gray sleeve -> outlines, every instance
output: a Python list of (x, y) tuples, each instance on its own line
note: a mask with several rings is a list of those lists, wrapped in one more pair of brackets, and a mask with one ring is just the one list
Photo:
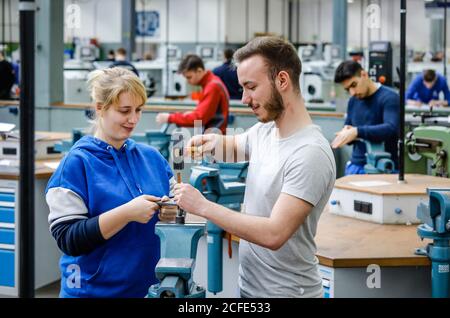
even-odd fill
[(329, 192), (329, 188), (334, 182), (334, 171), (333, 164), (330, 160), (325, 151), (318, 146), (314, 145), (308, 145), (306, 151), (299, 153), (288, 161), (284, 170), (284, 180), (281, 192), (294, 196), (316, 206), (324, 195)]
[(50, 212), (48, 218), (49, 225), (51, 230), (53, 226), (61, 222), (71, 221), (72, 220), (79, 219), (79, 220), (88, 218), (88, 211), (85, 205), (83, 200), (74, 192), (70, 190), (65, 188), (58, 187), (49, 189), (46, 195), (46, 200), (49, 207)]

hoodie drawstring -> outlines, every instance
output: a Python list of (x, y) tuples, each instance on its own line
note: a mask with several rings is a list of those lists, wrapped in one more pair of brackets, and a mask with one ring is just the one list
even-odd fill
[(126, 148), (125, 151), (132, 174), (135, 181), (135, 184), (140, 194), (143, 194), (143, 192), (140, 185), (138, 181), (139, 180), (137, 175), (136, 172), (134, 161), (129, 151), (128, 152), (127, 144), (125, 144), (124, 147)]
[[(131, 185), (129, 183), (125, 173), (119, 160), (115, 151), (112, 146), (108, 145), (107, 148), (107, 149), (111, 154), (112, 155), (120, 174), (126, 185), (128, 189), (133, 197), (136, 197), (135, 193), (132, 189)], [(131, 167), (131, 163), (130, 166), (131, 170), (132, 169)], [(129, 159), (128, 155), (127, 158), (128, 159)], [(134, 177), (134, 173), (133, 171), (133, 175)]]

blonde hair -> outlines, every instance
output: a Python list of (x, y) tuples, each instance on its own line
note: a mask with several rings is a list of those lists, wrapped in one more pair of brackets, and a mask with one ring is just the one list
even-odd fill
[[(87, 83), (94, 106), (98, 104), (102, 105), (102, 111), (106, 111), (111, 105), (118, 105), (120, 94), (125, 93), (129, 93), (136, 97), (141, 99), (143, 105), (146, 102), (147, 98), (146, 90), (144, 85), (137, 75), (131, 71), (121, 67), (114, 67), (101, 70), (92, 71), (88, 76), (88, 80)], [(93, 131), (97, 128), (98, 123), (96, 117), (93, 122)]]

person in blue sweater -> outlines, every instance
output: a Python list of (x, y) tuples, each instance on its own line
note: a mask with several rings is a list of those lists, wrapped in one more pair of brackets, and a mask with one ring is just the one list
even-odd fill
[(364, 141), (379, 143), (384, 142), (385, 151), (390, 153), (397, 168), (398, 158), (398, 149), (397, 145), (399, 132), (399, 116), (400, 104), (399, 95), (392, 90), (380, 84), (373, 82), (359, 63), (352, 61), (344, 61), (337, 68), (335, 74), (335, 82), (342, 84), (345, 89), (350, 93), (351, 97), (348, 103), (347, 115), (343, 129), (336, 133), (336, 138), (332, 141), (331, 146), (335, 149), (348, 144), (353, 144), (353, 150), (350, 162), (346, 165), (345, 175), (356, 174), (365, 174), (364, 167), (366, 163), (366, 146)]
[[(413, 80), (408, 88), (406, 95), (407, 103), (414, 105), (419, 106), (423, 104), (427, 104), (431, 106), (448, 106), (450, 101), (450, 92), (445, 77), (440, 74), (438, 74), (433, 70), (425, 70), (423, 73), (419, 75)], [(444, 99), (440, 99), (440, 95), (442, 92)]]
[(228, 48), (224, 50), (224, 56), (225, 62), (221, 66), (217, 67), (212, 72), (221, 79), (225, 85), (228, 91), (230, 99), (242, 100), (242, 94), (243, 90), (239, 83), (236, 69), (232, 62), (234, 51)]
[(111, 68), (116, 67), (122, 67), (132, 71), (133, 72), (138, 76), (139, 76), (139, 72), (138, 71), (133, 64), (128, 61), (127, 60), (127, 51), (123, 48), (118, 48), (115, 55), (115, 59), (111, 65), (110, 66)]
[(156, 149), (146, 145), (136, 143), (129, 138), (140, 119), (142, 108), (146, 100), (145, 87), (135, 74), (123, 68), (112, 68), (92, 72), (88, 81), (95, 106), (96, 118), (95, 133), (91, 136), (85, 136), (75, 143), (50, 179), (46, 189), (46, 200), (50, 211), (48, 219), (51, 232), (63, 254), (60, 260), (61, 280), (60, 297), (145, 297), (151, 285), (157, 283), (154, 270), (160, 256), (160, 240), (155, 234), (156, 213), (158, 209), (157, 201), (169, 194), (171, 185), (175, 183), (169, 164)]

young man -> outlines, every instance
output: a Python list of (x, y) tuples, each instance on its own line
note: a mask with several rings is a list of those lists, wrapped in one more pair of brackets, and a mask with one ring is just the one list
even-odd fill
[(225, 135), (228, 121), (229, 103), (229, 96), (226, 87), (223, 83), (220, 78), (216, 76), (210, 71), (205, 70), (204, 64), (201, 58), (197, 55), (189, 54), (181, 61), (178, 68), (178, 72), (184, 76), (189, 84), (202, 87), (202, 92), (201, 97), (196, 107), (192, 112), (180, 113), (159, 113), (156, 117), (156, 122), (160, 124), (169, 123), (174, 123), (182, 127), (193, 127), (195, 121), (202, 121), (202, 125), (205, 130), (209, 128), (217, 128)]
[(234, 51), (231, 49), (224, 49), (224, 58), (225, 60), (223, 64), (213, 70), (214, 74), (221, 78), (221, 79), (226, 86), (230, 97), (230, 99), (235, 99), (239, 100), (242, 99), (242, 88), (239, 84), (237, 73), (236, 69), (232, 63), (232, 59)]
[(336, 133), (336, 137), (331, 144), (334, 149), (338, 148), (348, 144), (353, 144), (353, 150), (351, 160), (346, 166), (345, 175), (365, 173), (364, 166), (366, 163), (366, 146), (364, 140), (376, 143), (384, 142), (385, 150), (392, 155), (392, 159), (397, 166), (398, 161), (397, 146), (399, 130), (399, 112), (400, 106), (399, 95), (390, 89), (380, 84), (373, 82), (369, 77), (367, 72), (363, 69), (359, 63), (352, 61), (345, 61), (338, 66), (335, 75), (335, 82), (342, 84), (345, 89), (350, 93), (351, 97), (348, 103), (347, 115), (344, 128), (340, 131)]
[[(445, 77), (437, 73), (433, 70), (426, 70), (421, 74), (419, 75), (413, 80), (408, 89), (406, 95), (407, 103), (415, 105), (428, 104), (431, 106), (448, 106), (450, 99), (450, 92)], [(440, 93), (443, 93), (444, 99), (440, 101)]]
[(241, 297), (322, 297), (322, 283), (319, 275), (314, 238), (319, 218), (331, 193), (335, 179), (335, 162), (329, 143), (323, 136), (319, 127), (313, 124), (304, 104), (299, 87), (299, 78), (301, 71), (301, 63), (294, 46), (278, 37), (260, 37), (254, 39), (234, 54), (240, 84), (243, 88), (243, 102), (250, 107), (260, 122), (241, 135), (225, 136), (210, 134), (193, 137), (188, 143), (199, 154), (206, 154), (214, 150), (216, 160), (238, 161), (245, 157), (250, 160), (246, 186), (243, 212), (239, 213), (206, 200), (200, 192), (188, 184), (177, 184), (174, 189), (175, 199), (179, 206), (189, 212), (210, 220), (228, 232), (240, 237), (239, 252), (239, 287)]

